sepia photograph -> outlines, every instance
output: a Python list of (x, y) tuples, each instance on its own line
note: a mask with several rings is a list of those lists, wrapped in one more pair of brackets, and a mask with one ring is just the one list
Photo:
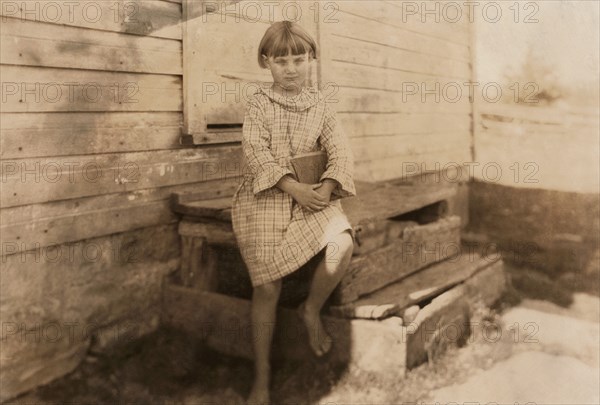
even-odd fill
[(600, 405), (600, 0), (0, 0), (0, 404), (288, 405)]

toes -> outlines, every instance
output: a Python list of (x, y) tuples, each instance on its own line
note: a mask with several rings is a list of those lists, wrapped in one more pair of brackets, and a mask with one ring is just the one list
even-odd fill
[(329, 352), (332, 346), (332, 339), (328, 336), (327, 336), (321, 341), (321, 345), (320, 346), (322, 354), (325, 354)]

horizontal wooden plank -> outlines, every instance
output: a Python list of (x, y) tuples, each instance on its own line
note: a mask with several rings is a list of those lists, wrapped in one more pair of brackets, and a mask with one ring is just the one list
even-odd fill
[[(202, 340), (209, 347), (225, 354), (253, 359), (250, 309), (251, 301), (211, 292), (198, 291), (188, 288), (171, 285), (167, 285), (164, 290), (163, 301), (163, 319), (165, 324), (185, 331)], [(333, 343), (331, 351), (327, 356), (327, 361), (370, 372), (379, 371), (383, 372), (394, 370), (395, 375), (403, 376), (406, 353), (401, 326), (363, 320), (349, 320), (325, 316), (323, 320), (324, 327), (331, 336)], [(307, 343), (306, 328), (295, 311), (279, 307), (273, 341), (273, 358), (280, 359), (306, 361), (314, 356)], [(373, 345), (386, 348), (375, 353), (372, 349)]]
[(478, 107), (478, 112), (483, 116), (487, 115), (493, 117), (497, 117), (496, 120), (513, 122), (516, 121), (527, 121), (539, 124), (548, 123), (546, 124), (569, 125), (580, 123), (583, 124), (597, 124), (600, 119), (596, 109), (587, 107), (574, 107), (564, 108), (518, 104), (488, 103), (481, 103)]
[[(230, 221), (230, 211), (232, 204), (232, 196), (228, 196), (216, 199), (205, 199), (207, 195), (201, 195), (195, 192), (192, 194), (178, 193), (174, 193), (171, 198), (171, 207), (173, 211), (184, 215), (196, 217), (203, 217), (221, 220)], [(199, 198), (196, 200), (189, 198), (192, 197)]]
[(366, 255), (353, 257), (347, 272), (336, 289), (333, 297), (335, 304), (345, 304), (355, 301), (360, 297), (375, 291), (407, 276), (430, 264), (444, 260), (453, 255), (460, 246), (460, 217), (451, 216), (426, 225), (417, 225), (405, 228), (401, 239)]
[(220, 193), (231, 194), (240, 181), (231, 179), (226, 181), (219, 180), (114, 194), (9, 208), (4, 208), (0, 211), (1, 227), (3, 242), (3, 254), (7, 254), (84, 240), (145, 227), (177, 223), (177, 217), (171, 209), (169, 202), (170, 195), (175, 192), (192, 192), (201, 193), (208, 198), (216, 196)]
[(471, 121), (470, 116), (465, 114), (459, 115), (451, 115), (435, 116), (435, 120), (431, 115), (408, 113), (398, 113), (378, 114), (359, 112), (352, 113), (338, 113), (337, 116), (340, 124), (350, 138), (357, 137), (368, 137), (371, 135), (382, 136), (387, 135), (418, 134), (424, 134), (445, 132), (450, 133), (470, 132)]
[(3, 208), (22, 205), (113, 193), (117, 193), (218, 179), (224, 179), (240, 176), (240, 159), (241, 147), (214, 147), (202, 149), (189, 149), (131, 153), (25, 159), (2, 162), (3, 188), (11, 191), (3, 194), (0, 198)]
[(230, 143), (235, 142), (241, 142), (242, 138), (242, 133), (241, 129), (238, 131), (226, 131), (198, 133), (192, 134), (191, 135), (185, 134), (181, 136), (180, 141), (181, 144), (190, 146), (194, 145), (209, 144)]
[[(375, 43), (430, 55), (441, 56), (447, 59), (452, 59), (469, 62), (470, 58), (470, 54), (469, 47), (464, 44), (455, 44), (441, 39), (428, 36), (418, 32), (407, 31), (397, 26), (388, 25), (364, 16), (343, 11), (345, 1), (340, 4), (340, 12), (337, 13), (339, 22), (334, 24), (322, 24), (323, 32), (326, 36), (333, 35), (337, 35), (365, 40)], [(355, 27), (362, 27), (358, 32)]]
[(356, 235), (354, 247), (352, 254), (356, 256), (364, 255), (383, 247), (391, 243), (395, 243), (401, 237), (404, 230), (408, 227), (417, 225), (417, 222), (408, 220), (404, 221), (387, 219), (383, 219), (367, 223), (364, 223), (354, 228)]
[(330, 56), (334, 61), (342, 61), (394, 70), (420, 73), (426, 75), (448, 78), (459, 79), (470, 78), (470, 65), (465, 61), (458, 61), (435, 56), (408, 51), (403, 49), (395, 48), (351, 38), (337, 36), (333, 35), (329, 40)]
[[(452, 198), (456, 193), (457, 185), (452, 183), (444, 182), (427, 183), (423, 177), (423, 181), (412, 183), (401, 181), (386, 183), (368, 183), (356, 181), (357, 196), (341, 200), (343, 207), (351, 224), (358, 228), (371, 222), (404, 214), (434, 203)], [(232, 203), (231, 198), (227, 197), (211, 200), (200, 194), (194, 193), (187, 195), (183, 193), (179, 193), (173, 197), (177, 211), (186, 215), (199, 217), (203, 216), (216, 218), (229, 222), (231, 213), (228, 209)]]
[(341, 200), (343, 208), (353, 226), (359, 226), (375, 221), (408, 213), (439, 201), (450, 199), (456, 192), (456, 184), (442, 183), (429, 184), (418, 182), (412, 184), (405, 181), (376, 183), (356, 182), (357, 196)]
[[(449, 18), (441, 18), (445, 15), (440, 4), (413, 3), (409, 4), (398, 1), (394, 2), (376, 1), (351, 0), (339, 3), (340, 12), (364, 18), (409, 32), (436, 39), (454, 45), (469, 46), (469, 20), (467, 15), (455, 22), (448, 22)], [(411, 14), (413, 5), (419, 10), (434, 10), (437, 5), (439, 12), (437, 16), (433, 13), (423, 20), (420, 15)], [(344, 23), (344, 16), (340, 14), (339, 20)], [(448, 17), (451, 17), (448, 10)]]
[(43, 23), (12, 18), (6, 18), (2, 25), (1, 32), (3, 43), (1, 53), (2, 63), (7, 64), (46, 67), (102, 70), (120, 72), (154, 73), (182, 75), (182, 45), (180, 40), (166, 39), (99, 31), (82, 28)]
[(417, 87), (412, 94), (408, 94), (403, 98), (401, 92), (382, 89), (372, 89), (349, 86), (342, 86), (333, 81), (323, 86), (323, 91), (326, 102), (338, 112), (404, 113), (423, 114), (433, 116), (441, 114), (471, 114), (472, 106), (468, 98), (468, 92), (464, 92), (462, 97), (453, 103), (453, 96), (449, 98), (444, 97), (443, 92), (438, 95), (432, 94), (427, 95), (421, 89), (421, 82), (417, 82)]
[(38, 21), (46, 23), (86, 28), (90, 29), (164, 38), (181, 39), (181, 5), (175, 2), (163, 1), (133, 0), (113, 2), (107, 1), (79, 0), (75, 3), (63, 2), (57, 2), (50, 0), (38, 0), (34, 2), (18, 2), (10, 0), (0, 0), (0, 14), (5, 17), (15, 18), (30, 21)]
[[(441, 170), (445, 168), (454, 168), (472, 160), (469, 149), (464, 147), (456, 148), (453, 144), (451, 147), (442, 147), (436, 150), (429, 149), (423, 153), (418, 152), (385, 157), (376, 159), (361, 160), (360, 157), (355, 158), (355, 178), (364, 181), (385, 181), (404, 178), (407, 174), (413, 175), (417, 175), (422, 172)], [(477, 160), (482, 161), (479, 155)]]
[(410, 156), (414, 154), (426, 154), (430, 151), (434, 153), (440, 149), (440, 145), (444, 146), (448, 146), (469, 148), (471, 138), (467, 129), (460, 132), (447, 132), (419, 134), (403, 134), (395, 136), (371, 136), (364, 138), (351, 138), (352, 150), (355, 156), (355, 160), (360, 162), (371, 161), (397, 156)]
[(86, 112), (62, 113), (0, 113), (0, 158), (5, 159), (14, 159), (38, 157), (141, 151), (180, 148), (179, 142), (181, 131), (182, 116), (180, 112), (156, 112), (152, 113), (140, 112)]
[(489, 258), (483, 259), (478, 254), (457, 250), (458, 256), (439, 263), (433, 264), (397, 282), (387, 286), (354, 302), (345, 305), (329, 307), (329, 311), (332, 315), (353, 318), (378, 319), (402, 315), (404, 309), (412, 305), (419, 304), (464, 281), (479, 271), (490, 266), (493, 262)]
[(452, 100), (460, 101), (461, 99), (468, 100), (469, 88), (462, 83), (469, 81), (467, 77), (455, 79), (448, 77), (434, 77), (420, 73), (378, 68), (342, 62), (334, 61), (329, 65), (335, 78), (335, 84), (339, 86), (358, 87), (368, 89), (376, 89), (406, 93), (405, 99), (416, 99), (420, 101), (425, 97), (438, 102), (445, 99), (448, 103)]
[(181, 76), (109, 72), (55, 68), (47, 68), (0, 65), (3, 81), (5, 102), (3, 106), (3, 112), (64, 112), (87, 111), (182, 111), (182, 99)]

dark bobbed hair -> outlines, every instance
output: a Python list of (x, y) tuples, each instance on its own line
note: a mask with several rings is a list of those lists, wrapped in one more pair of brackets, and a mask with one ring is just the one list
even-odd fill
[(290, 51), (294, 55), (304, 54), (308, 52), (313, 58), (317, 59), (317, 46), (315, 41), (299, 24), (289, 21), (280, 21), (272, 24), (266, 31), (260, 43), (258, 50), (258, 63), (261, 68), (267, 68), (262, 56), (272, 57), (287, 56)]

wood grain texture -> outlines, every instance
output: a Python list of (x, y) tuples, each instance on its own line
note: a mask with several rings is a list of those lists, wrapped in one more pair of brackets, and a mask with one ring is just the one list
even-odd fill
[(76, 113), (61, 112), (57, 113), (2, 113), (0, 123), (0, 157), (4, 159), (16, 159), (123, 152), (144, 151), (182, 148), (179, 144), (182, 116), (180, 112), (74, 112)]
[(112, 2), (106, 1), (80, 0), (73, 4), (66, 2), (57, 2), (50, 0), (40, 0), (22, 7), (26, 2), (17, 2), (9, 0), (0, 0), (0, 14), (6, 18), (13, 18), (26, 21), (39, 21), (49, 24), (86, 28), (90, 30), (109, 31), (135, 35), (174, 39), (181, 40), (181, 6), (180, 1), (157, 1), (137, 0)]
[(407, 307), (423, 302), (468, 279), (479, 271), (492, 265), (497, 259), (492, 261), (488, 258), (483, 259), (476, 253), (457, 250), (458, 256), (439, 263), (432, 264), (409, 276), (347, 305), (329, 307), (330, 313), (336, 316), (341, 316), (353, 318), (380, 319), (395, 315), (400, 316)]
[(351, 262), (346, 274), (334, 292), (333, 301), (337, 304), (344, 304), (355, 301), (360, 297), (377, 290), (405, 277), (430, 264), (441, 261), (456, 253), (456, 248), (460, 246), (460, 217), (448, 217), (428, 225), (409, 227), (404, 230), (402, 237), (397, 243), (393, 243), (363, 256), (356, 256)]
[(3, 63), (8, 64), (44, 67), (103, 70), (107, 71), (170, 74), (182, 75), (182, 49), (180, 40), (157, 38), (91, 30), (86, 28), (80, 28), (7, 18), (2, 24), (1, 33), (3, 40), (1, 55)]
[(3, 243), (2, 255), (42, 248), (122, 232), (134, 229), (165, 224), (175, 224), (179, 218), (171, 211), (169, 201), (170, 195), (175, 192), (202, 193), (207, 197), (216, 196), (217, 192), (230, 194), (239, 182), (233, 178), (227, 181), (216, 180), (120, 193), (115, 193), (36, 204), (24, 205), (0, 210), (0, 218)]
[(2, 194), (0, 200), (3, 208), (38, 203), (114, 193), (127, 192), (219, 179), (223, 180), (240, 176), (240, 169), (225, 163), (239, 160), (240, 148), (235, 147), (195, 150), (170, 150), (147, 152), (74, 156), (50, 158), (33, 158), (6, 162), (3, 166), (4, 186), (12, 192)]
[(5, 82), (6, 102), (3, 107), (3, 113), (14, 112), (22, 113), (30, 112), (120, 111), (181, 111), (181, 77), (176, 75), (161, 75), (83, 70), (2, 65), (2, 75)]
[[(163, 322), (167, 325), (182, 329), (201, 339), (211, 348), (225, 354), (252, 359), (252, 329), (250, 313), (251, 305), (250, 301), (215, 293), (195, 291), (191, 289), (167, 284), (163, 297)], [(365, 320), (347, 320), (324, 316), (323, 323), (333, 340), (332, 351), (327, 355), (328, 362), (355, 367), (365, 371), (386, 372), (393, 370), (399, 376), (403, 376), (406, 356), (401, 327)], [(304, 361), (314, 356), (308, 345), (305, 327), (295, 311), (278, 307), (273, 346), (273, 357), (277, 359)], [(386, 347), (386, 350), (373, 350), (374, 345)], [(259, 339), (261, 335), (260, 329), (258, 335)]]

